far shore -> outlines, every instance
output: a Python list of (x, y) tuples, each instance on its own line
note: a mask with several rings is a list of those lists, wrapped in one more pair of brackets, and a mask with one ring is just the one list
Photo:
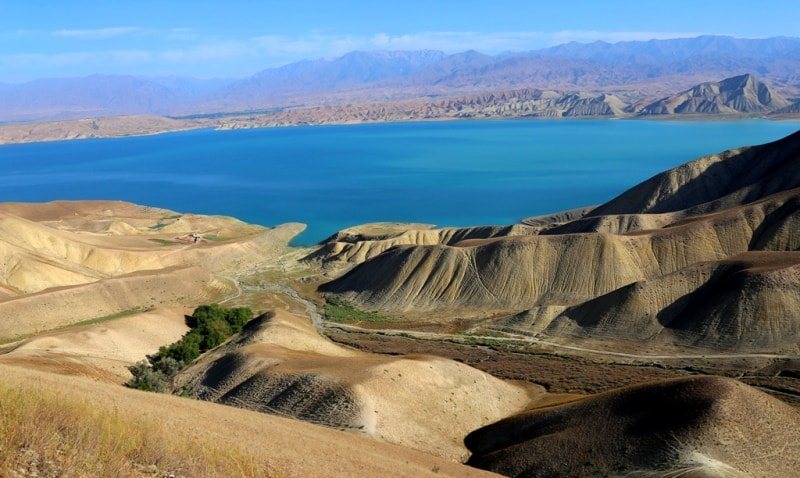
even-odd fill
[[(233, 114), (228, 116), (217, 116), (206, 118), (188, 118), (157, 116), (117, 116), (49, 121), (38, 121), (0, 124), (0, 145), (63, 141), (72, 140), (148, 136), (176, 132), (210, 129), (219, 130), (274, 128), (305, 126), (359, 125), (364, 124), (510, 120), (541, 121), (630, 120), (658, 121), (742, 121), (747, 120), (800, 121), (800, 114), (782, 115), (709, 115), (681, 114), (659, 115), (633, 115), (617, 116), (603, 115), (568, 117), (507, 116), (463, 117), (454, 116), (424, 117), (353, 118), (291, 121), (286, 115), (277, 118), (275, 114)], [(289, 112), (301, 112), (305, 110), (289, 110)]]

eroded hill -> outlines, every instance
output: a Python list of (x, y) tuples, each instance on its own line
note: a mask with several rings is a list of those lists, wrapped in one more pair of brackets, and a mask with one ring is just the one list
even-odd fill
[[(338, 294), (363, 308), (419, 316), (492, 318), (495, 327), (554, 338), (601, 338), (651, 346), (689, 345), (713, 349), (796, 353), (798, 349), (798, 269), (794, 266), (800, 247), (800, 132), (770, 144), (733, 150), (699, 159), (656, 176), (601, 206), (527, 221), (527, 227), (478, 229), (458, 240), (449, 239), (459, 235), (445, 230), (407, 231), (389, 238), (335, 241), (326, 246), (330, 259), (350, 258), (359, 265), (321, 287), (322, 292)], [(688, 306), (703, 303), (708, 307)]]
[(87, 201), (34, 204), (3, 203), (0, 208), (0, 339), (7, 339), (135, 309), (175, 304), (190, 305), (218, 300), (237, 293), (237, 285), (229, 276), (230, 272), (257, 266), (285, 252), (289, 239), (302, 230), (302, 225), (290, 224), (272, 228), (253, 226), (231, 218), (180, 214), (165, 210), (118, 202)]
[(362, 432), (387, 441), (455, 460), (464, 460), (468, 456), (461, 440), (469, 431), (526, 408), (546, 395), (541, 387), (508, 383), (461, 363), (432, 356), (410, 356), (394, 357), (357, 351), (336, 344), (319, 335), (306, 318), (280, 309), (254, 320), (237, 338), (202, 358), (177, 377), (175, 386), (198, 398), (263, 412), (280, 414), (330, 426)]

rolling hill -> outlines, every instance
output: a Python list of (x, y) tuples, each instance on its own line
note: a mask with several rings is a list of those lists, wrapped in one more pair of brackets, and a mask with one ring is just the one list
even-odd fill
[(455, 460), (465, 460), (468, 454), (462, 443), (463, 437), (471, 430), (521, 410), (545, 395), (540, 387), (511, 384), (457, 362), (431, 356), (392, 357), (356, 351), (336, 344), (319, 335), (306, 318), (279, 309), (255, 320), (236, 338), (194, 363), (177, 377), (175, 387), (201, 399), (263, 412), (288, 416), (311, 422), (368, 434), (382, 440)]
[[(235, 286), (228, 277), (229, 271), (251, 267), (284, 253), (290, 238), (301, 231), (304, 225), (291, 224), (269, 229), (244, 223), (232, 218), (180, 214), (165, 210), (112, 201), (59, 201), (42, 204), (2, 203), (0, 211), (0, 340), (60, 327), (84, 320), (108, 316), (135, 308), (175, 304), (196, 304), (215, 300), (235, 292)], [(192, 233), (209, 237), (228, 236), (226, 241), (202, 240), (196, 243), (189, 239)]]

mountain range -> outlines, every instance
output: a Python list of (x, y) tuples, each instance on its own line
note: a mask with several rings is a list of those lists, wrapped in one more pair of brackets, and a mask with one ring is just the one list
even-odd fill
[(28, 121), (136, 114), (182, 115), (247, 111), (385, 101), (446, 99), (451, 97), (523, 89), (555, 90), (616, 95), (630, 103), (646, 103), (698, 84), (746, 73), (756, 74), (783, 96), (794, 98), (800, 93), (800, 39), (787, 37), (760, 39), (743, 39), (724, 36), (701, 36), (696, 38), (621, 42), (570, 43), (539, 50), (488, 55), (473, 51), (449, 54), (439, 51), (355, 51), (333, 59), (304, 60), (277, 68), (266, 69), (244, 79), (201, 80), (188, 78), (150, 78), (133, 76), (93, 75), (87, 77), (42, 79), (20, 84), (0, 84), (0, 121)]

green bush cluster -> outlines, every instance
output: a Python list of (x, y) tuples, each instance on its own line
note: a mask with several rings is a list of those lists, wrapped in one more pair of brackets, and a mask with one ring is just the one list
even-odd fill
[(360, 310), (350, 302), (335, 296), (329, 296), (325, 298), (324, 310), (324, 314), (327, 321), (341, 323), (362, 323), (369, 322), (373, 323), (392, 322), (394, 318), (382, 315), (376, 312)]
[(164, 392), (168, 384), (168, 380), (164, 373), (154, 368), (146, 361), (140, 361), (129, 368), (134, 377), (129, 381), (127, 385), (132, 388), (146, 391), (159, 392)]
[(224, 308), (216, 304), (199, 306), (187, 320), (187, 324), (191, 329), (177, 342), (160, 348), (158, 353), (145, 361), (140, 362), (130, 368), (134, 378), (127, 384), (133, 388), (157, 392), (164, 391), (174, 375), (184, 367), (194, 361), (203, 353), (219, 345), (232, 335), (241, 331), (246, 323), (252, 319), (254, 313), (248, 308)]

